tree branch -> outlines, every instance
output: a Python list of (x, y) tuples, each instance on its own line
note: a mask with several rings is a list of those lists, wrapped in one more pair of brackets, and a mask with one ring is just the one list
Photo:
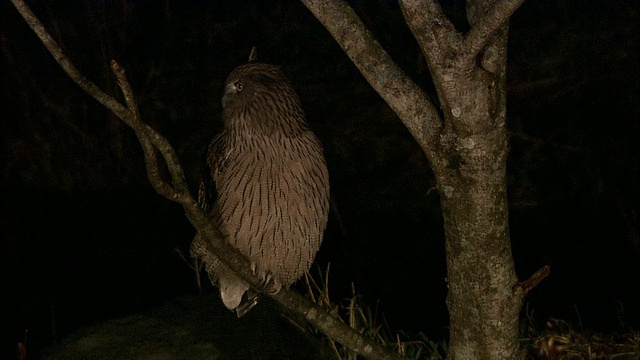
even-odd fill
[[(450, 110), (450, 100), (453, 96), (447, 89), (456, 89), (455, 78), (451, 73), (444, 73), (449, 69), (461, 66), (454, 61), (459, 60), (458, 55), (462, 46), (463, 37), (444, 14), (436, 0), (421, 1), (413, 0), (401, 0), (400, 5), (403, 15), (408, 26), (421, 49), (426, 60), (436, 89), (439, 97), (441, 106), (445, 112)], [(470, 69), (474, 62), (467, 62), (466, 66)], [(445, 126), (451, 126), (448, 122)]]
[(442, 85), (449, 82), (450, 74), (443, 74), (444, 70), (453, 67), (464, 68), (471, 71), (477, 62), (476, 57), (484, 49), (524, 0), (496, 0), (485, 13), (480, 3), (467, 1), (467, 16), (472, 27), (464, 37), (447, 18), (436, 1), (400, 0), (401, 9), (408, 25), (422, 50), (429, 65), (442, 105), (447, 103), (446, 98), (452, 94), (446, 94)]
[(516, 283), (513, 288), (514, 294), (522, 299), (534, 288), (551, 273), (551, 269), (549, 265), (545, 265), (534, 273), (529, 279)]
[(450, 62), (454, 55), (459, 51), (463, 38), (451, 22), (442, 11), (437, 1), (433, 0), (426, 1), (410, 0), (400, 0), (400, 6), (407, 24), (422, 50), (423, 53), (429, 61), (431, 71), (435, 70), (434, 63), (442, 63), (448, 58)]
[(461, 55), (468, 59), (473, 59), (480, 53), (491, 39), (494, 34), (508, 21), (511, 16), (525, 0), (497, 0), (485, 14), (479, 17), (478, 21), (473, 24), (471, 29), (466, 35), (464, 39), (463, 50), (465, 54)]
[[(117, 62), (112, 61), (111, 66), (125, 99), (126, 107), (104, 92), (80, 73), (29, 8), (22, 0), (11, 0), (15, 7), (57, 62), (72, 80), (134, 130), (143, 148), (148, 177), (155, 190), (161, 195), (182, 205), (190, 221), (194, 227), (206, 241), (209, 251), (213, 253), (242, 278), (255, 287), (261, 280), (251, 271), (249, 260), (225, 241), (223, 236), (191, 195), (175, 150), (165, 138), (141, 120), (132, 90), (126, 78), (124, 70)], [(358, 354), (370, 359), (401, 359), (401, 356), (364, 337), (344, 323), (334, 318), (324, 310), (294, 291), (283, 287), (277, 294), (271, 296), (284, 306), (293, 311), (304, 314), (305, 319), (321, 331)], [(156, 149), (162, 156), (172, 177), (172, 185), (161, 179)], [(275, 290), (270, 283), (265, 290), (268, 295)]]
[(435, 159), (435, 148), (441, 125), (441, 120), (437, 110), (429, 100), (424, 91), (407, 76), (385, 51), (346, 2), (339, 0), (326, 1), (322, 0), (300, 0), (325, 27), (360, 71), (373, 88), (389, 105), (408, 129), (430, 160)]

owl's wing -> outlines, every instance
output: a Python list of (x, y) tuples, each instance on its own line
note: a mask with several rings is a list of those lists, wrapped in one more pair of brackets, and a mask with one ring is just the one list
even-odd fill
[(198, 203), (208, 214), (212, 209), (213, 205), (217, 199), (217, 194), (215, 182), (215, 174), (221, 160), (220, 152), (222, 140), (221, 134), (219, 134), (212, 141), (204, 155), (203, 165), (201, 169), (201, 176), (198, 193)]

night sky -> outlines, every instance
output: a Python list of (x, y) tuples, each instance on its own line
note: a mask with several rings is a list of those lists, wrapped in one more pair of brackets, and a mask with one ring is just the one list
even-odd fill
[[(435, 182), (422, 151), (386, 104), (377, 96), (322, 26), (300, 3), (293, 1), (30, 1), (33, 10), (78, 68), (91, 80), (118, 100), (122, 98), (108, 65), (113, 58), (125, 68), (139, 104), (142, 119), (168, 138), (178, 153), (194, 194), (203, 152), (220, 126), (222, 83), (231, 69), (247, 61), (251, 46), (258, 46), (259, 60), (281, 66), (300, 95), (308, 121), (324, 145), (330, 172), (334, 206), (316, 265), (322, 268), (331, 263), (331, 291), (335, 302), (350, 296), (352, 282), (365, 303), (378, 306), (394, 330), (422, 331), (435, 339), (446, 336), (444, 234)], [(177, 252), (187, 253), (194, 232), (180, 207), (154, 193), (146, 177), (142, 152), (132, 131), (69, 80), (12, 6), (6, 0), (0, 4), (0, 80), (0, 297), (1, 357), (28, 329), (46, 346), (54, 336), (59, 339), (83, 325), (147, 309), (178, 296), (197, 293), (193, 272)], [(524, 280), (543, 265), (551, 265), (552, 274), (529, 295), (522, 314), (539, 326), (550, 318), (560, 318), (580, 328), (609, 333), (640, 329), (640, 199), (638, 7), (637, 1), (529, 1), (516, 12), (511, 21), (508, 68), (508, 117), (511, 150), (508, 173), (511, 238), (518, 276)], [(352, 1), (352, 6), (396, 62), (434, 98), (427, 67), (395, 1)], [(465, 29), (462, 1), (448, 1), (442, 5), (459, 29)]]

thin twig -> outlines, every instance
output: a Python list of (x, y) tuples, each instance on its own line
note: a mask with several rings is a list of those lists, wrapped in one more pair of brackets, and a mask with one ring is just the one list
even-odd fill
[(534, 273), (529, 279), (519, 282), (514, 285), (514, 293), (522, 298), (524, 298), (527, 294), (530, 291), (534, 288), (551, 273), (550, 265), (545, 265)]

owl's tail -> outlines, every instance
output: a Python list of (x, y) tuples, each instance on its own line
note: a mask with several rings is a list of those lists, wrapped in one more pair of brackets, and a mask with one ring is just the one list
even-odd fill
[[(218, 267), (217, 275), (219, 279), (218, 283), (222, 300), (226, 307), (231, 310), (236, 310), (243, 302), (243, 298), (249, 287), (248, 283), (239, 278), (223, 265)], [(224, 266), (225, 274), (220, 273)]]
[[(203, 238), (196, 234), (191, 246), (191, 255), (194, 257), (199, 257), (204, 260), (206, 270), (213, 284), (218, 285), (220, 292), (222, 301), (227, 308), (236, 312), (237, 316), (241, 317), (251, 310), (258, 302), (262, 296), (262, 293), (251, 288), (248, 283), (239, 277), (216, 257), (208, 252)], [(271, 281), (271, 275), (266, 275), (264, 282), (265, 285)]]

